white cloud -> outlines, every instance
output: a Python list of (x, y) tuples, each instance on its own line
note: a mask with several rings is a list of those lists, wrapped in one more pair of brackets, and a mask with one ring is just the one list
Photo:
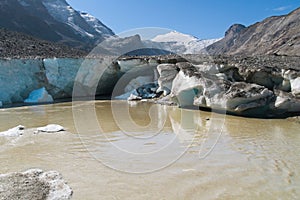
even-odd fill
[(273, 11), (284, 11), (290, 8), (290, 6), (283, 6), (275, 8), (274, 7)]

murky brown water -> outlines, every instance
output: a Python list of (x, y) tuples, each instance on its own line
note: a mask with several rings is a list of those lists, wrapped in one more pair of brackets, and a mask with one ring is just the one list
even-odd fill
[(300, 124), (286, 120), (277, 119), (273, 120), (250, 119), (175, 108), (147, 103), (136, 103), (101, 101), (97, 101), (94, 106), (93, 102), (76, 102), (72, 111), (72, 103), (4, 109), (0, 110), (0, 132), (20, 124), (25, 125), (28, 129), (52, 123), (57, 123), (67, 128), (70, 133), (66, 134), (61, 133), (53, 134), (25, 135), (19, 138), (0, 138), (0, 173), (23, 171), (29, 168), (40, 168), (46, 170), (57, 170), (62, 174), (74, 191), (74, 199), (253, 199), (300, 199)]

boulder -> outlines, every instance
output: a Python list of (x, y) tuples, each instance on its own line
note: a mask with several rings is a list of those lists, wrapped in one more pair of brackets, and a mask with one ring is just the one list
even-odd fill
[(24, 103), (48, 103), (53, 102), (53, 100), (52, 96), (48, 94), (47, 89), (46, 91), (45, 87), (42, 87), (42, 88), (35, 90), (31, 92), (27, 99), (24, 100)]
[(43, 172), (42, 170), (38, 169), (32, 169), (27, 171), (18, 173), (12, 173), (4, 174), (0, 175), (0, 199), (6, 199), (15, 200), (20, 199), (43, 200), (66, 200), (71, 199), (73, 192), (72, 190), (66, 183), (58, 172), (54, 171)]

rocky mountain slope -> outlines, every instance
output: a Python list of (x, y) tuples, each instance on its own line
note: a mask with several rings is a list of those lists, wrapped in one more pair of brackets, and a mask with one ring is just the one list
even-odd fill
[(9, 31), (5, 29), (0, 29), (0, 58), (32, 58), (39, 57), (43, 58), (62, 57), (81, 57), (87, 54), (83, 51), (79, 50), (75, 48), (71, 48), (67, 46), (49, 42), (43, 40), (37, 39), (28, 35), (12, 31)]
[(0, 0), (0, 28), (4, 28), (15, 31), (20, 32), (45, 40), (70, 45), (75, 47), (88, 48), (93, 47), (96, 42), (101, 41), (114, 34), (112, 31), (98, 20), (90, 15), (86, 13), (79, 12), (75, 10), (64, 0)]
[(226, 32), (225, 37), (221, 40), (207, 47), (206, 49), (210, 54), (229, 55), (244, 55), (248, 56), (259, 55), (279, 55), (296, 56), (300, 56), (300, 7), (292, 12), (286, 15), (269, 17), (261, 22), (256, 23), (248, 27), (238, 24), (233, 25)]

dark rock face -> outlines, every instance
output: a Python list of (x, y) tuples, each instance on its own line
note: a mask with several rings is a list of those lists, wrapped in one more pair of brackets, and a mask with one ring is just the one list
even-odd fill
[(287, 15), (281, 16), (270, 17), (266, 19), (261, 22), (254, 24), (248, 27), (244, 27), (243, 25), (234, 25), (226, 32), (225, 37), (221, 40), (211, 45), (206, 48), (207, 52), (211, 54), (228, 55), (245, 55), (249, 56), (260, 55), (277, 55), (300, 56), (300, 34), (300, 20), (299, 22), (300, 14), (300, 7)]
[[(25, 33), (34, 37), (49, 41), (56, 42), (86, 49), (94, 46), (95, 42), (102, 41), (106, 35), (115, 35), (112, 31), (104, 25), (102, 24), (105, 31), (104, 33), (98, 32), (83, 18), (79, 12), (74, 10), (65, 0), (53, 1), (55, 0), (6, 0), (0, 2), (0, 27), (19, 32)], [(70, 17), (72, 21), (68, 21)]]

